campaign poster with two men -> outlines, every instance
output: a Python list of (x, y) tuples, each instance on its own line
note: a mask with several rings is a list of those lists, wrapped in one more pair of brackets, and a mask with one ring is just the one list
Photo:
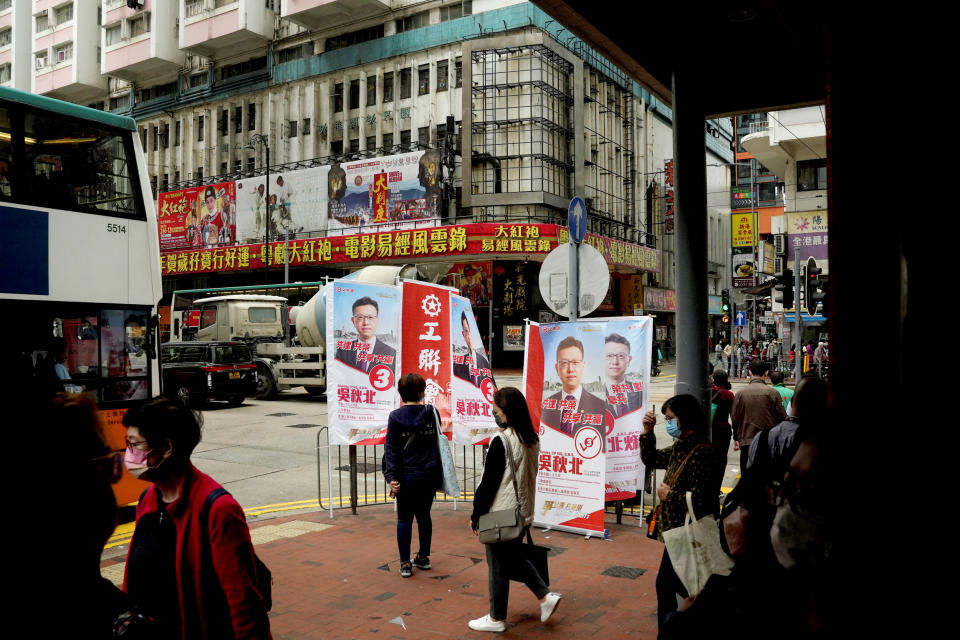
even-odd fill
[(638, 437), (642, 429), (641, 420), (647, 404), (652, 322), (649, 317), (626, 317), (543, 324), (531, 323), (528, 328), (524, 376), (524, 386), (534, 422), (538, 421), (541, 441), (535, 518), (537, 523), (585, 532), (603, 531), (604, 501), (627, 498), (642, 490), (643, 471), (639, 456)]

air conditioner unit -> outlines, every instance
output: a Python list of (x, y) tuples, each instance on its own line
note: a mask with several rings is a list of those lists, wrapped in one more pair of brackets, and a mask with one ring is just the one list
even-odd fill
[(786, 260), (786, 258), (781, 256), (776, 256), (774, 262), (775, 262), (774, 269), (775, 273), (781, 273), (784, 271)]
[(48, 15), (48, 10), (46, 9), (44, 9), (37, 14), (37, 17), (47, 17)]
[(777, 254), (784, 255), (786, 252), (786, 234), (774, 234), (775, 253)]

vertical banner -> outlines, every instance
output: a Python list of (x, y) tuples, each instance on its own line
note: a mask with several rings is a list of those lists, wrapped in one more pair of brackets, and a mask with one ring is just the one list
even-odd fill
[(440, 413), (444, 433), (450, 438), (452, 434), (451, 406), (451, 289), (444, 287), (422, 282), (404, 280), (402, 284), (402, 336), (402, 373), (418, 373), (426, 380), (425, 403), (434, 405)]
[(158, 217), (160, 249), (195, 249), (233, 244), (236, 237), (236, 222), (235, 183), (231, 181), (158, 194)]
[(452, 361), (453, 365), (452, 396), (453, 440), (459, 444), (476, 445), (488, 444), (490, 439), (498, 430), (492, 411), (494, 395), (497, 389), (487, 354), (482, 343), (470, 299), (452, 294), (450, 320), (452, 331)]
[(604, 508), (606, 459), (604, 449), (605, 435), (613, 430), (614, 419), (606, 400), (606, 390), (602, 380), (605, 322), (580, 321), (528, 325), (524, 374), (524, 386), (534, 419), (539, 413), (538, 430), (541, 446), (538, 464), (537, 487), (534, 518), (537, 525), (590, 534), (604, 532)]
[[(399, 366), (401, 291), (399, 287), (350, 281), (335, 281), (325, 286), (326, 308), (328, 395), (328, 423), (330, 444), (384, 444), (389, 414), (396, 406), (396, 378)], [(335, 347), (333, 358), (329, 357), (330, 347)]]
[(605, 322), (603, 344), (603, 380), (609, 412), (613, 418), (612, 428), (606, 434), (606, 501), (630, 499), (643, 490), (644, 469), (640, 459), (638, 441), (642, 428), (642, 416), (647, 411), (651, 360), (653, 320), (649, 315), (623, 318), (611, 318)]

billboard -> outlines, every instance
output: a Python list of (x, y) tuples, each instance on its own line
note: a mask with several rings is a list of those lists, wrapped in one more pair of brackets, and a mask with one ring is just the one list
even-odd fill
[[(252, 177), (237, 181), (236, 193), (237, 209), (237, 240), (244, 243), (255, 243), (263, 240), (266, 232), (265, 226), (269, 220), (271, 238), (281, 238), (287, 231), (291, 234), (326, 230), (327, 226), (326, 178), (330, 168), (323, 166), (289, 171), (271, 172), (269, 176), (270, 185), (267, 189), (267, 176)], [(266, 201), (268, 190), (270, 202)]]
[(800, 263), (805, 263), (808, 258), (812, 257), (816, 259), (819, 266), (824, 269), (824, 273), (828, 273), (828, 238), (827, 213), (821, 210), (815, 211), (786, 213), (787, 248), (786, 257), (788, 262), (792, 265), (795, 255), (795, 248), (800, 248)]
[(230, 181), (162, 193), (158, 195), (158, 213), (160, 250), (181, 249), (198, 249), (234, 245), (236, 238), (236, 224), (235, 183)]

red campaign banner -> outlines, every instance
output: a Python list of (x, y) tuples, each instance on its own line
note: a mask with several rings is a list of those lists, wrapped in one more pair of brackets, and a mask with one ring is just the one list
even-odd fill
[(233, 246), (236, 236), (236, 186), (234, 180), (169, 192), (160, 193), (158, 197), (158, 221), (160, 250), (180, 249), (198, 249), (228, 246)]
[(403, 374), (416, 373), (426, 379), (425, 403), (434, 405), (440, 413), (443, 432), (452, 439), (451, 390), (452, 360), (451, 353), (450, 289), (422, 282), (404, 281), (402, 285), (401, 344), (401, 370)]
[(374, 176), (373, 188), (374, 204), (374, 214), (373, 223), (384, 223), (388, 222), (387, 213), (387, 201), (389, 190), (387, 183), (387, 173), (379, 173)]
[[(464, 258), (479, 257), (489, 259), (490, 254), (521, 257), (543, 255), (567, 241), (567, 228), (552, 224), (471, 223), (460, 225), (303, 239), (286, 243), (279, 241), (270, 244), (270, 265), (282, 266), (288, 259), (291, 266), (368, 264), (372, 262), (393, 262), (432, 257), (447, 257), (453, 262), (463, 262)], [(257, 270), (264, 269), (266, 253), (261, 243), (185, 251), (165, 251), (161, 257), (162, 275), (170, 275)], [(661, 255), (659, 250), (588, 234), (585, 241), (598, 249), (610, 265), (632, 268), (647, 272), (660, 272)]]

